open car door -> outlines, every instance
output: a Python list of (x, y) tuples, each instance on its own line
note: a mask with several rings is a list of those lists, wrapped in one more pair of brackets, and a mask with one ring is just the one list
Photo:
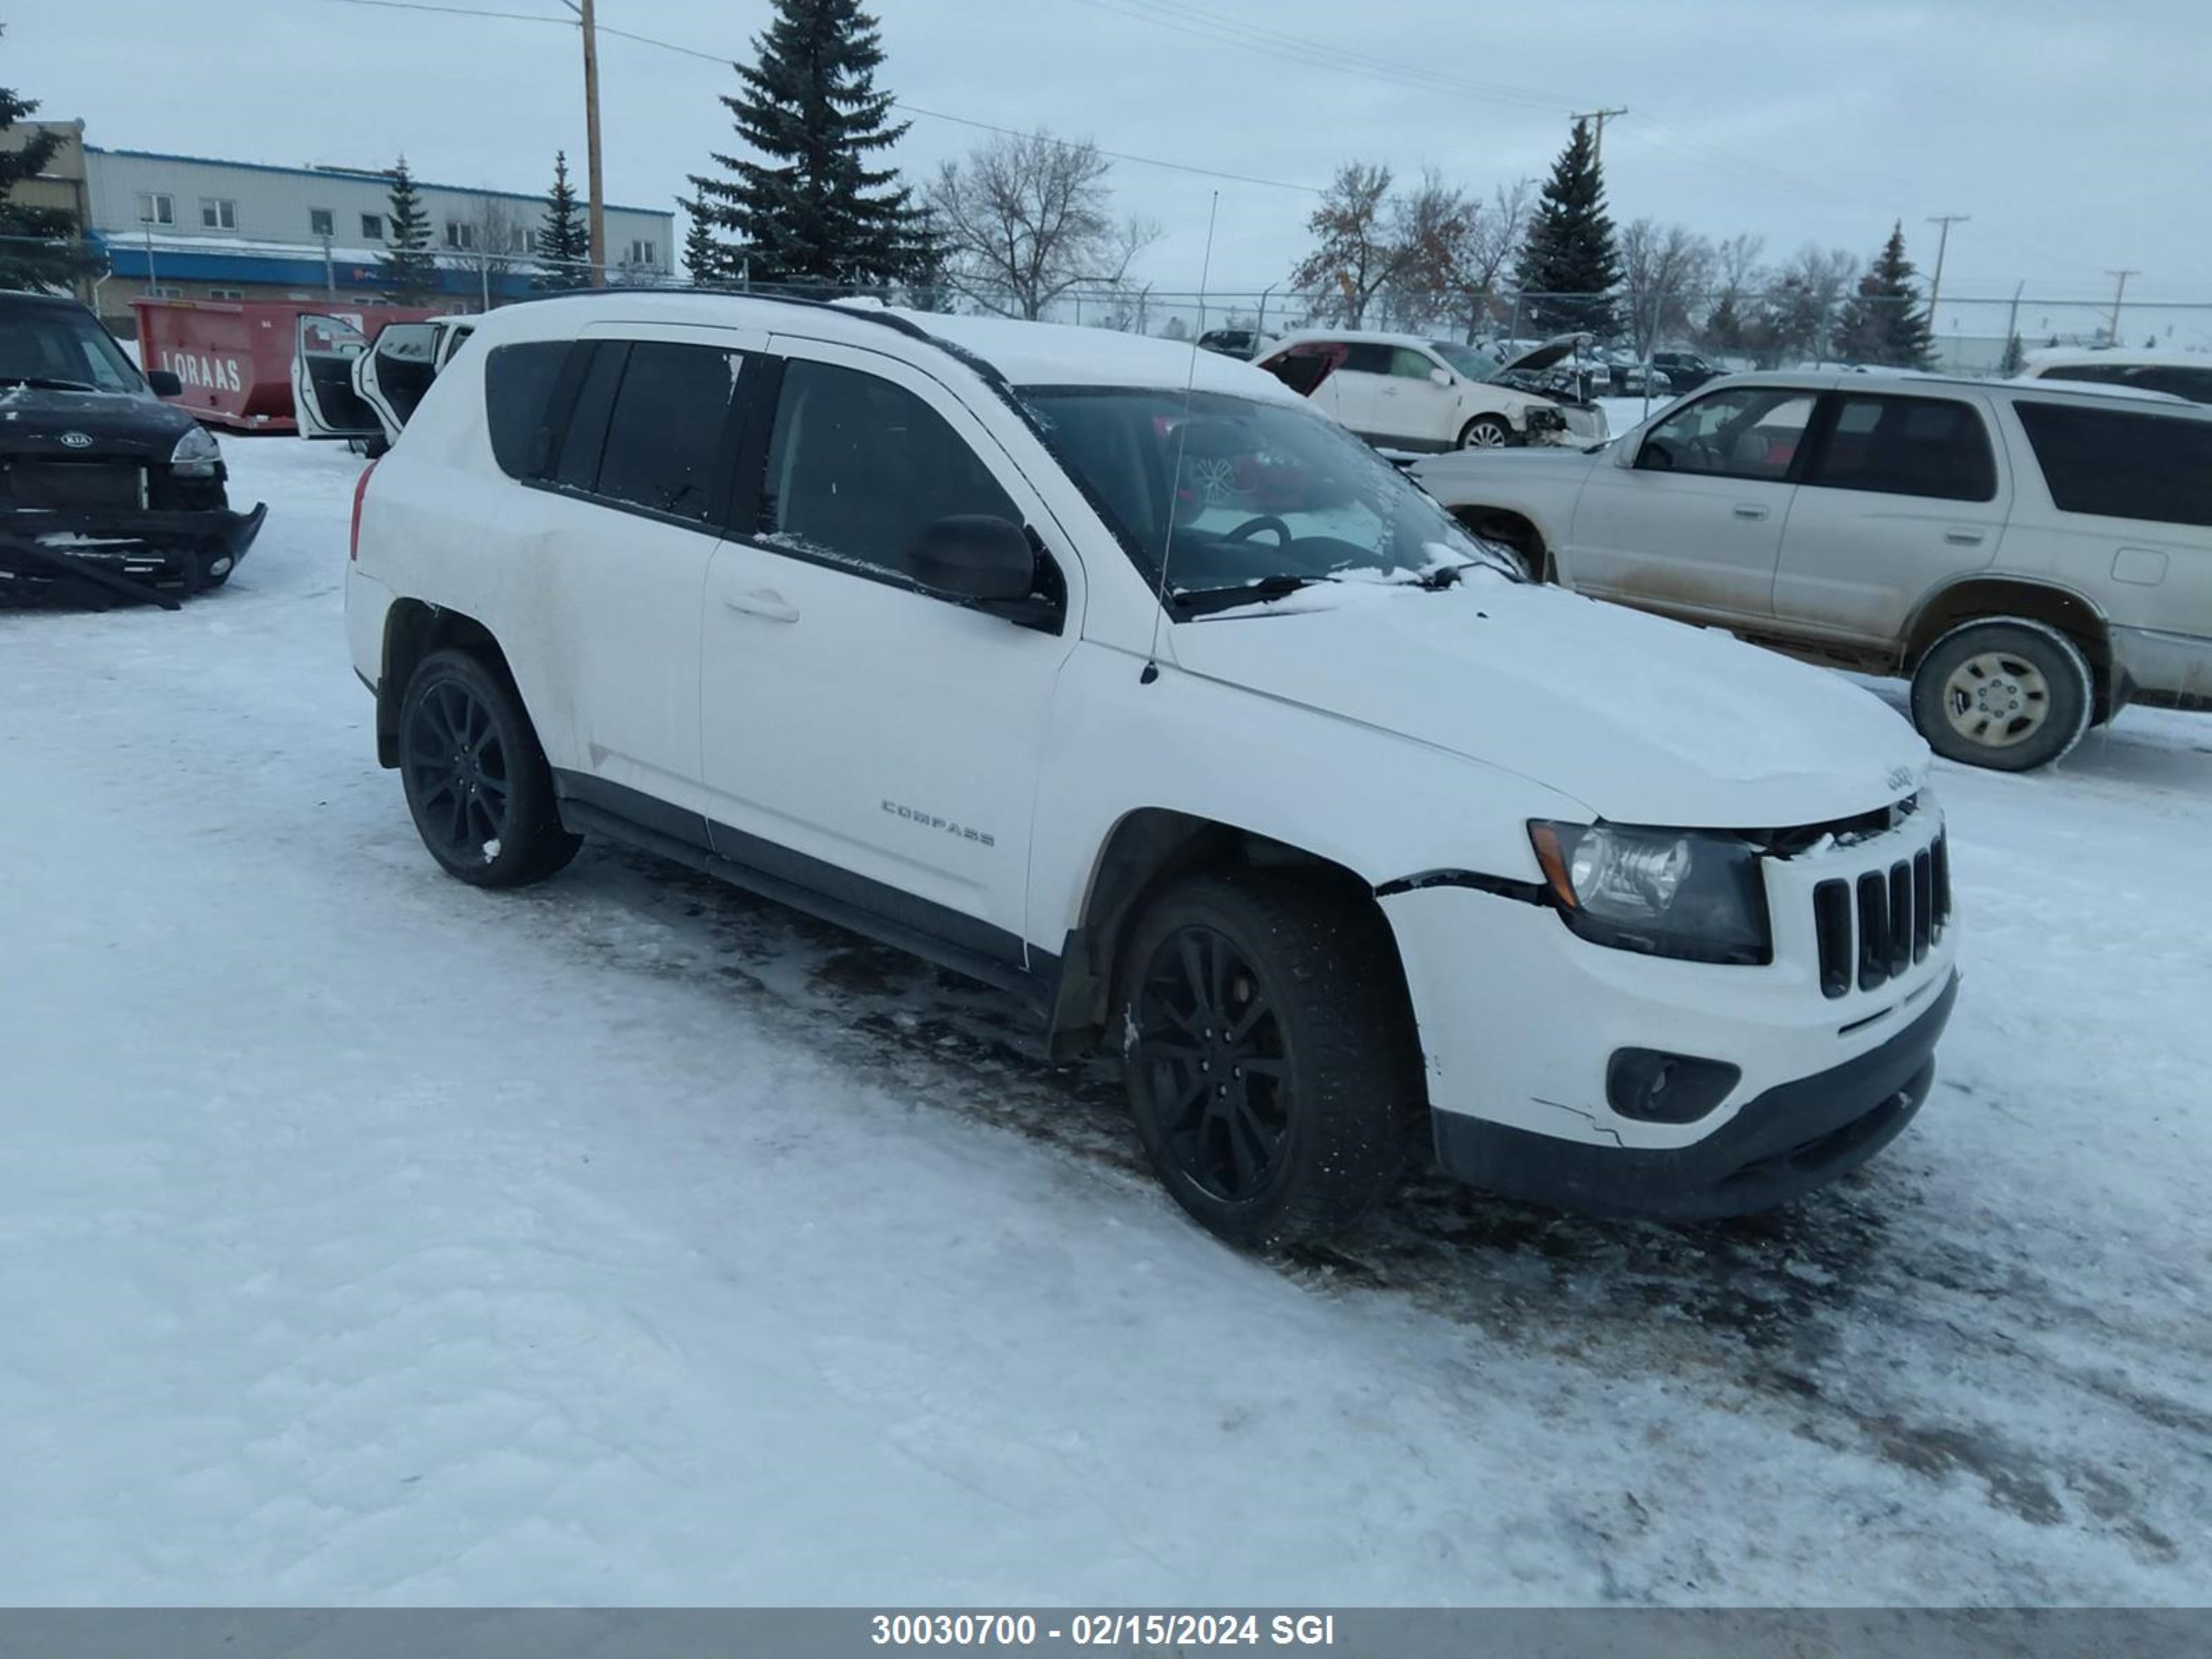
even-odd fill
[(362, 403), (373, 411), (386, 440), (395, 441), (438, 372), (441, 329), (437, 322), (392, 323), (383, 328), (352, 367), (352, 386)]
[(367, 353), (368, 342), (359, 328), (345, 319), (326, 314), (304, 313), (298, 317), (291, 376), (295, 417), (299, 434), (305, 438), (363, 440), (379, 435), (384, 430), (375, 410), (362, 399), (355, 386), (355, 367)]

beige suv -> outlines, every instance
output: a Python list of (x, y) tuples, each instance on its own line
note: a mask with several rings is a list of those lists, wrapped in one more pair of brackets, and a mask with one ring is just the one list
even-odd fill
[(1533, 570), (1590, 595), (1729, 630), (1802, 656), (1911, 678), (1914, 723), (1938, 752), (1970, 763), (2019, 771), (2051, 763), (2130, 702), (2212, 709), (2212, 411), (2157, 394), (1856, 372), (1732, 375), (1699, 388), (1607, 447), (1440, 455), (1413, 468), (1421, 483), (1477, 532), (1514, 545)]

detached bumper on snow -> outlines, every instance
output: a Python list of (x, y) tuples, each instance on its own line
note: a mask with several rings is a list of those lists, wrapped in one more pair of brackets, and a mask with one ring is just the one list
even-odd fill
[(222, 583), (254, 543), (266, 518), (266, 505), (260, 503), (249, 511), (149, 509), (77, 511), (20, 511), (0, 518), (0, 600), (70, 602), (134, 601), (173, 605), (177, 597)]

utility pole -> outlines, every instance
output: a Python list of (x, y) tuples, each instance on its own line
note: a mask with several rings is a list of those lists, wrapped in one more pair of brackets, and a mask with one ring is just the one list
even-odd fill
[(1593, 165), (1601, 167), (1602, 139), (1607, 118), (1623, 116), (1630, 112), (1625, 107), (1597, 109), (1592, 112), (1574, 113), (1571, 118), (1578, 124), (1584, 121), (1595, 122)]
[(605, 287), (606, 259), (605, 216), (594, 0), (562, 0), (579, 17), (583, 46), (586, 107), (590, 286)]
[(2115, 346), (2118, 343), (2118, 324), (2126, 281), (2130, 276), (2141, 273), (2136, 268), (2109, 270), (2105, 273), (2115, 277), (2117, 285), (2108, 325), (2108, 343)]
[(1940, 295), (1942, 279), (1949, 228), (1954, 222), (1968, 222), (1972, 216), (1962, 214), (1948, 214), (1939, 216), (1929, 216), (1926, 222), (1938, 224), (1940, 228), (1938, 251), (1931, 279), (1929, 313), (1931, 331), (1936, 325), (1936, 313)]

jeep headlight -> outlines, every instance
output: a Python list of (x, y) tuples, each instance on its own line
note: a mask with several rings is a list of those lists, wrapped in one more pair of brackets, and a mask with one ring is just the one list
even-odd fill
[(217, 441), (203, 428), (196, 424), (179, 437), (168, 459), (173, 475), (187, 477), (213, 477), (221, 465), (222, 455)]
[(1743, 838), (1723, 833), (1536, 821), (1529, 825), (1531, 839), (1553, 898), (1567, 924), (1586, 940), (1615, 948), (1708, 963), (1763, 965), (1771, 960), (1771, 933), (1759, 853)]

